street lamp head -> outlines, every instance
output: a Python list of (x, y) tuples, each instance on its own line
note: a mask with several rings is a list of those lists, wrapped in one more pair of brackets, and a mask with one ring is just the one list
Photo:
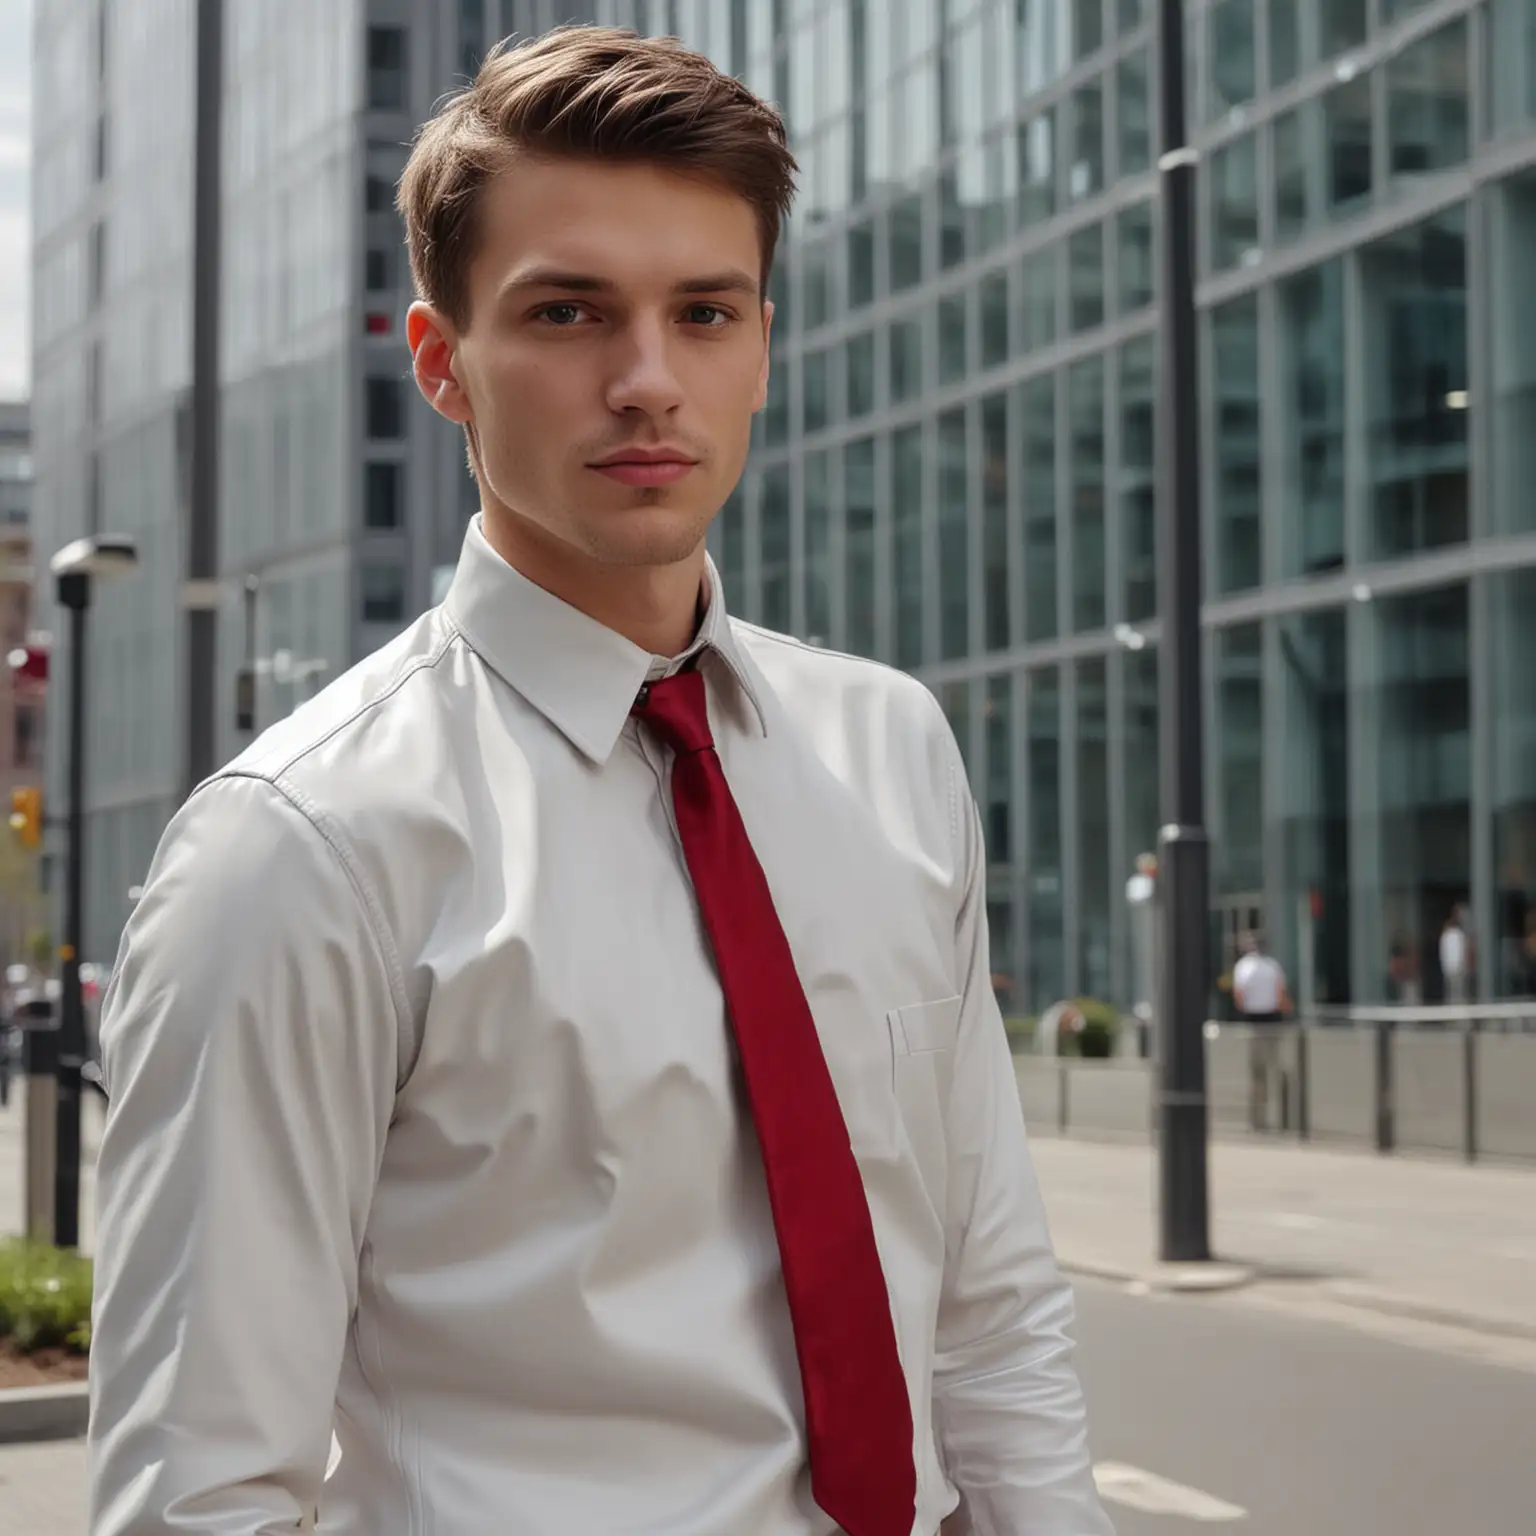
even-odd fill
[(129, 536), (104, 534), (78, 539), (62, 548), (51, 558), (50, 569), (55, 576), (79, 575), (102, 578), (123, 574), (135, 568), (139, 560), (136, 541)]

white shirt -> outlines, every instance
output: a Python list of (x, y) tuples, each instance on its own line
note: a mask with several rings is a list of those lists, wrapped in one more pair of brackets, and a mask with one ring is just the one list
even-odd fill
[(1234, 970), (1234, 988), (1239, 1000), (1240, 1010), (1246, 1014), (1272, 1014), (1280, 1011), (1282, 994), (1285, 984), (1285, 971), (1273, 957), (1262, 953), (1248, 953), (1240, 958)]
[(1442, 930), (1439, 940), (1440, 967), (1443, 975), (1448, 979), (1459, 979), (1465, 974), (1467, 955), (1467, 937), (1464, 930), (1458, 925), (1453, 925)]
[[(99, 1229), (90, 1440), (93, 1536), (287, 1533), (320, 1510), (320, 1529), (346, 1536), (473, 1536), (520, 1531), (595, 1536), (825, 1536), (833, 1528), (811, 1499), (794, 1345), (759, 1155), (733, 1063), (729, 1023), (670, 815), (669, 756), (629, 715), (655, 659), (521, 578), (473, 526), (447, 601), (271, 731), (193, 795), (169, 826), (126, 934), (100, 1030), (111, 1103), (99, 1161)], [(978, 1536), (1104, 1536), (1069, 1343), (1072, 1302), (1052, 1255), (988, 968), (983, 844), (953, 739), (933, 698), (910, 677), (733, 622), (713, 597), (698, 640), (718, 749), (795, 954), (866, 1187), (914, 1413), (919, 1536), (931, 1536), (962, 1494)], [(325, 1480), (333, 1428), (342, 1455)]]

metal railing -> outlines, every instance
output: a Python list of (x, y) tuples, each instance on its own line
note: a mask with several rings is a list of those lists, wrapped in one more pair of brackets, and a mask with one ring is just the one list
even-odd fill
[[(1322, 1010), (1303, 1023), (1256, 1027), (1213, 1021), (1206, 1026), (1207, 1087), (1212, 1130), (1371, 1146), (1381, 1152), (1428, 1151), (1457, 1154), (1472, 1162), (1483, 1156), (1536, 1160), (1536, 1003)], [(1033, 1128), (1044, 1133), (1134, 1136), (1153, 1134), (1156, 1064), (1123, 1055), (1111, 1061), (1016, 1057), (1020, 1091)], [(1273, 1043), (1268, 1050), (1255, 1042), (1261, 1031)], [(1272, 1081), (1267, 1065), (1277, 1057), (1279, 1070)]]

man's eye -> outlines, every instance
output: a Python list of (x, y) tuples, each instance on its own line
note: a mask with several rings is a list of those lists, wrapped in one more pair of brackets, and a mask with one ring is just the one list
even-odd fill
[(582, 317), (582, 309), (575, 304), (563, 303), (545, 307), (539, 314), (539, 318), (548, 321), (558, 327), (567, 328)]
[(727, 311), (718, 305), (703, 303), (689, 306), (687, 316), (691, 323), (699, 324), (709, 328), (718, 328), (729, 322), (730, 317)]

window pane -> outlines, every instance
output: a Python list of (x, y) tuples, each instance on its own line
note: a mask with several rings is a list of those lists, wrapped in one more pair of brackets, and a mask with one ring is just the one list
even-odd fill
[(1096, 82), (1079, 88), (1072, 96), (1073, 145), (1070, 180), (1070, 194), (1073, 202), (1102, 191), (1105, 183), (1103, 105), (1103, 88)]
[(1023, 440), (1023, 510), (1025, 545), (1024, 568), (1026, 617), (1026, 638), (1030, 641), (1054, 638), (1058, 632), (1056, 393), (1055, 375), (1046, 375), (1019, 386), (1019, 402)]
[[(1274, 776), (1282, 853), (1283, 899), (1280, 910), (1269, 917), (1273, 950), (1291, 970), (1298, 984), (1298, 1005), (1311, 1001), (1336, 1005), (1351, 1002), (1350, 965), (1349, 766), (1347, 721), (1348, 689), (1347, 625), (1344, 613), (1338, 609), (1280, 620), (1279, 645), (1284, 721), (1280, 747), (1283, 771)], [(1302, 998), (1299, 989), (1306, 971), (1303, 950), (1310, 942), (1314, 997)], [(1305, 922), (1296, 914), (1307, 910)]]
[(957, 382), (965, 376), (967, 363), (967, 323), (965, 294), (961, 293), (941, 298), (938, 307), (939, 354), (939, 380), (941, 384)]
[(1009, 334), (1008, 323), (1009, 307), (1008, 278), (1006, 272), (994, 272), (983, 278), (979, 288), (981, 356), (982, 368), (992, 368), (1005, 362), (1009, 354)]
[(1526, 0), (1492, 0), (1487, 33), (1491, 57), (1489, 72), (1492, 122), (1496, 132), (1536, 121), (1536, 9)]
[(374, 530), (394, 530), (403, 525), (401, 485), (402, 481), (402, 467), (398, 464), (373, 462), (365, 465), (365, 527)]
[(900, 291), (919, 283), (922, 277), (922, 203), (920, 195), (912, 194), (892, 206), (889, 213), (889, 253), (891, 291)]
[(1288, 575), (1309, 574), (1341, 566), (1344, 555), (1343, 512), (1345, 431), (1343, 273), (1337, 259), (1279, 285), (1281, 392), (1285, 494), (1285, 570)]
[(1151, 129), (1148, 84), (1147, 52), (1143, 50), (1123, 59), (1118, 71), (1119, 113), (1119, 175), (1126, 176), (1141, 173), (1149, 168), (1151, 160)]
[(367, 379), (365, 393), (365, 428), (369, 440), (399, 440), (405, 435), (405, 409), (402, 383), (398, 378), (374, 376)]
[(828, 453), (820, 452), (808, 455), (805, 461), (804, 491), (805, 499), (804, 528), (806, 580), (805, 593), (805, 634), (813, 644), (826, 645), (830, 641), (832, 572), (830, 546), (830, 465)]
[(874, 657), (876, 649), (875, 539), (876, 534), (875, 479), (875, 444), (870, 438), (851, 442), (844, 448), (845, 509), (845, 607), (846, 629), (845, 645), (853, 654)]
[(806, 330), (812, 330), (826, 323), (832, 313), (833, 291), (830, 245), (822, 242), (802, 248), (802, 303), (803, 323)]
[(1218, 270), (1250, 262), (1259, 256), (1259, 227), (1257, 149), (1257, 135), (1249, 134), (1219, 149), (1211, 159), (1212, 267)]
[(1083, 59), (1103, 46), (1103, 17), (1102, 0), (1072, 0), (1074, 23), (1073, 31), (1075, 60)]
[(1029, 978), (1027, 1007), (1039, 1014), (1061, 999), (1065, 988), (1061, 829), (1061, 717), (1059, 671), (1052, 666), (1027, 675), (1027, 754), (1029, 842), (1027, 866), (1029, 873)]
[(1467, 320), (1465, 211), (1460, 208), (1366, 247), (1361, 253), (1365, 330), (1369, 474), (1375, 553), (1382, 558), (1466, 540), (1469, 523)]
[(1273, 140), (1277, 238), (1282, 244), (1294, 240), (1304, 233), (1310, 222), (1309, 176), (1311, 167), (1303, 147), (1303, 120), (1300, 110), (1293, 110), (1276, 118), (1273, 127)]
[(406, 104), (406, 33), (404, 27), (372, 26), (368, 30), (368, 106), (374, 110), (402, 110)]
[(1126, 344), (1120, 354), (1121, 461), (1119, 487), (1124, 589), (1124, 617), (1132, 624), (1152, 617), (1156, 610), (1155, 514), (1155, 342), (1149, 335)]
[(405, 616), (406, 592), (406, 578), (404, 568), (397, 564), (378, 564), (366, 563), (361, 568), (362, 618), (364, 622), (402, 622)]
[(1076, 663), (1077, 715), (1076, 779), (1078, 800), (1078, 989), (1087, 997), (1108, 1000), (1111, 988), (1111, 939), (1110, 922), (1111, 882), (1109, 828), (1108, 728), (1106, 663), (1096, 656)]
[(1150, 646), (1123, 653), (1126, 762), (1126, 830), (1131, 858), (1156, 851), (1158, 831), (1163, 821), (1160, 802), (1160, 760), (1158, 678), (1158, 649)]
[(830, 420), (830, 353), (824, 350), (805, 354), (803, 361), (804, 408), (804, 429), (807, 434), (824, 429)]
[(760, 510), (761, 549), (762, 621), (767, 628), (786, 633), (791, 629), (790, 510), (789, 469), (781, 464), (769, 470), (763, 476)]
[(869, 413), (875, 405), (875, 374), (874, 337), (870, 332), (849, 339), (846, 350), (849, 416), (857, 418)]
[(719, 568), (725, 603), (733, 614), (745, 613), (746, 595), (745, 589), (747, 541), (742, 490), (739, 484), (725, 502), (716, 521), (718, 543), (720, 551)]
[(1124, 315), (1133, 313), (1151, 304), (1155, 295), (1154, 284), (1154, 240), (1153, 207), (1152, 203), (1141, 203), (1126, 209), (1118, 218), (1119, 297), (1120, 314)]
[(1008, 448), (1007, 397), (1000, 393), (986, 397), (981, 404), (983, 471), (983, 644), (990, 652), (1008, 648), (1011, 638), (1008, 545)]
[(1012, 678), (1007, 675), (988, 677), (983, 707), (986, 743), (985, 837), (988, 860), (988, 918), (991, 937), (993, 983), (998, 1003), (1005, 1016), (1013, 1013), (1017, 1002), (1012, 937), (1013, 922), (1012, 749)]
[(1260, 896), (1264, 888), (1263, 849), (1262, 635), (1259, 624), (1246, 624), (1218, 631), (1214, 638), (1217, 719), (1214, 723), (1220, 836), (1213, 843), (1213, 885), (1218, 897)]
[(1327, 200), (1330, 212), (1336, 215), (1348, 214), (1370, 198), (1372, 187), (1372, 169), (1371, 94), (1369, 77), (1362, 76), (1327, 93), (1322, 97), (1329, 172)]
[[(1425, 1003), (1445, 1002), (1448, 988), (1441, 968), (1439, 936), (1448, 919), (1470, 896), (1470, 769), (1471, 708), (1467, 588), (1461, 586), (1382, 601), (1378, 606), (1380, 669), (1372, 685), (1375, 707), (1364, 716), (1379, 721), (1375, 773), (1367, 784), (1377, 812), (1375, 831), (1380, 861), (1380, 889), (1363, 891), (1364, 900), (1380, 902), (1374, 918), (1384, 946), (1401, 938), (1418, 951)], [(1383, 983), (1372, 977), (1366, 984), (1379, 994)]]
[(1020, 126), (1017, 133), (1019, 172), (1018, 214), (1020, 228), (1024, 228), (1050, 217), (1056, 210), (1056, 110), (1053, 106)]
[(1269, 32), (1270, 36), (1269, 81), (1271, 89), (1280, 87), (1296, 77), (1301, 68), (1300, 11), (1299, 0), (1269, 0)]
[(939, 578), (941, 621), (941, 657), (947, 660), (965, 656), (969, 651), (969, 535), (968, 496), (969, 480), (964, 409), (947, 412), (939, 421)]
[(1403, 178), (1440, 171), (1462, 164), (1469, 154), (1470, 132), (1467, 25), (1464, 20), (1442, 28), (1391, 60), (1387, 67), (1388, 117), (1392, 175)]
[(1068, 258), (1070, 277), (1070, 324), (1072, 333), (1076, 334), (1102, 324), (1105, 316), (1105, 265), (1104, 248), (1105, 226), (1097, 223), (1070, 236)]
[(1389, 23), (1397, 20), (1424, 6), (1430, 0), (1381, 0), (1384, 21)]
[(1209, 72), (1211, 88), (1208, 115), (1213, 119), (1250, 100), (1256, 91), (1256, 57), (1254, 27), (1256, 7), (1252, 0), (1218, 0), (1208, 13)]
[(1078, 632), (1101, 628), (1106, 620), (1104, 503), (1105, 495), (1105, 369), (1102, 355), (1075, 365), (1069, 372), (1071, 447), (1073, 559), (1073, 628)]
[(1258, 299), (1249, 294), (1212, 311), (1212, 350), (1214, 369), (1215, 457), (1215, 503), (1212, 520), (1218, 592), (1227, 593), (1259, 585), (1261, 578), (1261, 433)]
[(1494, 910), (1498, 913), (1500, 948), (1498, 973), (1493, 979), (1500, 996), (1536, 997), (1536, 669), (1529, 660), (1536, 652), (1536, 569), (1498, 574), (1490, 579), (1492, 694), (1492, 760), (1495, 867)]
[(1359, 45), (1365, 41), (1368, 29), (1368, 0), (1318, 0), (1322, 53), (1325, 58)]
[(920, 321), (913, 319), (892, 323), (889, 335), (891, 359), (891, 385), (893, 401), (898, 403), (916, 396), (922, 387), (922, 337)]
[(964, 211), (961, 206), (958, 173), (952, 166), (939, 177), (938, 188), (940, 228), (940, 265), (946, 270), (964, 260), (966, 252)]
[(1022, 258), (1018, 271), (1019, 308), (1018, 313), (1019, 350), (1025, 355), (1054, 342), (1056, 335), (1060, 255), (1060, 247), (1053, 245)]
[(1132, 30), (1148, 18), (1149, 10), (1149, 0), (1115, 0), (1119, 27), (1122, 33)]
[(848, 230), (847, 247), (849, 274), (849, 302), (851, 308), (858, 308), (872, 301), (875, 294), (875, 253), (873, 228), (868, 220)]
[(1492, 195), (1491, 307), (1499, 322), (1491, 330), (1494, 401), (1493, 428), (1493, 464), (1496, 516), (1501, 532), (1522, 532), (1536, 527), (1536, 415), (1536, 286), (1529, 275), (1536, 270), (1536, 176), (1528, 174), (1501, 182)]
[(923, 633), (922, 466), (921, 428), (913, 426), (896, 433), (893, 440), (893, 556), (895, 583), (894, 646), (897, 666), (908, 669), (921, 665), (925, 654)]

